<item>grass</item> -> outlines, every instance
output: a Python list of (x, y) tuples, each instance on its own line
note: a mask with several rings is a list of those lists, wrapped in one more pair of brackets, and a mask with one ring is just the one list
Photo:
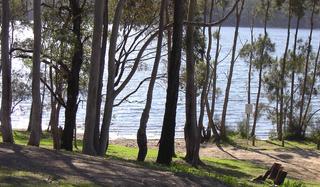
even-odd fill
[[(149, 149), (147, 157), (145, 162), (135, 162), (138, 151), (138, 149), (134, 147), (127, 147), (119, 145), (110, 145), (107, 154), (107, 158), (120, 160), (125, 162), (129, 162), (137, 164), (142, 167), (146, 167), (152, 169), (164, 171), (169, 171), (179, 175), (185, 176), (185, 175), (206, 177), (221, 181), (221, 182), (231, 186), (269, 186), (272, 184), (270, 180), (263, 184), (252, 183), (250, 180), (265, 172), (267, 168), (245, 161), (228, 159), (208, 158), (201, 158), (205, 165), (197, 168), (192, 167), (184, 162), (183, 155), (179, 154), (174, 158), (171, 166), (165, 166), (157, 164), (155, 162), (157, 155), (157, 149)], [(0, 186), (10, 185), (15, 186), (17, 181), (20, 184), (27, 184), (27, 186), (32, 186), (37, 183), (41, 186), (90, 186), (95, 185), (84, 181), (79, 181), (70, 179), (66, 180), (57, 180), (58, 182), (54, 184), (47, 183), (51, 176), (47, 176), (40, 173), (33, 173), (26, 171), (19, 171), (6, 168), (0, 167)], [(287, 179), (282, 186), (289, 187), (316, 186), (320, 186), (320, 184), (313, 183), (309, 181), (303, 181), (303, 182), (291, 179)], [(282, 149), (302, 148), (303, 149), (314, 149), (314, 145), (310, 142), (286, 142), (286, 147)], [(14, 131), (14, 138), (16, 144), (26, 145), (29, 137), (29, 133), (18, 131)], [(257, 141), (257, 145), (262, 149), (267, 149), (271, 150), (280, 148), (281, 142), (275, 141), (265, 142), (267, 141)], [(49, 133), (44, 133), (41, 140), (41, 147), (52, 149), (52, 140)], [(232, 136), (229, 143), (246, 148), (254, 148), (249, 146), (248, 146), (246, 141)], [(79, 149), (75, 151), (81, 152), (82, 140), (78, 140), (77, 144)]]

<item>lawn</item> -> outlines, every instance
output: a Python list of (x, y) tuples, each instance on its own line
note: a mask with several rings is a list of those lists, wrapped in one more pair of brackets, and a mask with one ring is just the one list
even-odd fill
[[(152, 148), (148, 150), (148, 154), (145, 163), (135, 161), (138, 151), (137, 147), (126, 147), (122, 145), (110, 145), (106, 157), (108, 159), (113, 159), (137, 164), (143, 167), (149, 168), (154, 170), (167, 171), (173, 172), (175, 175), (182, 176), (186, 175), (203, 177), (221, 181), (223, 183), (232, 186), (269, 186), (272, 184), (270, 180), (263, 184), (259, 184), (251, 182), (252, 179), (265, 172), (267, 168), (247, 161), (216, 158), (209, 158), (207, 157), (201, 158), (205, 165), (194, 168), (184, 162), (182, 154), (178, 154), (176, 158), (174, 158), (171, 166), (165, 166), (157, 164), (155, 162), (157, 155), (157, 149)], [(28, 186), (32, 186), (35, 184), (45, 184), (50, 186), (46, 180), (49, 177), (41, 173), (34, 173), (27, 171), (22, 171), (0, 167), (0, 185), (2, 186), (6, 184), (16, 186), (17, 180), (9, 180), (13, 177), (19, 178), (20, 182)], [(292, 179), (286, 179), (285, 183), (281, 186), (295, 187), (296, 186), (320, 186), (320, 184), (313, 183), (309, 181), (299, 181)], [(29, 137), (29, 133), (21, 131), (14, 131), (15, 144), (26, 145)], [(307, 149), (315, 148), (313, 144), (309, 142), (302, 143), (294, 142), (286, 142), (287, 146), (282, 149), (290, 149), (296, 147)], [(92, 184), (87, 181), (63, 181), (59, 181), (59, 186), (91, 186)], [(259, 148), (268, 149), (279, 149), (279, 142), (275, 141), (270, 142), (262, 141), (258, 141), (257, 144)], [(41, 140), (41, 147), (45, 148), (52, 149), (52, 140), (49, 133), (44, 133)], [(244, 147), (248, 146), (246, 142), (235, 138), (231, 140), (238, 145)], [(78, 148), (74, 152), (81, 152), (82, 144), (81, 140), (77, 141)]]

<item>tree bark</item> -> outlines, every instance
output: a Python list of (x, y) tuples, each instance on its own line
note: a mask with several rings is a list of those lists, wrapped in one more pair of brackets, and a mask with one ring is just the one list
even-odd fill
[(115, 78), (115, 61), (116, 49), (118, 34), (119, 27), (122, 14), (124, 5), (126, 1), (127, 0), (119, 0), (116, 8), (114, 17), (113, 22), (112, 30), (110, 38), (108, 66), (108, 77), (107, 88), (106, 101), (105, 105), (102, 125), (100, 135), (100, 141), (98, 153), (100, 156), (104, 155), (108, 147), (109, 141), (109, 130), (111, 122), (113, 107), (115, 96), (114, 84)]
[[(281, 69), (280, 92), (280, 128), (283, 129), (284, 122), (286, 117), (284, 114), (284, 98), (285, 80), (286, 66), (288, 53), (289, 47), (290, 38), (291, 20), (292, 16), (291, 5), (291, 0), (289, 0), (289, 12), (287, 30), (287, 34), (286, 45), (283, 60)], [(282, 136), (277, 138), (282, 141), (283, 145), (284, 143), (284, 133), (286, 132), (282, 132), (281, 135)]]
[(100, 60), (99, 80), (98, 89), (98, 94), (97, 103), (96, 108), (97, 106), (96, 113), (96, 122), (94, 132), (94, 142), (95, 150), (98, 151), (99, 149), (100, 124), (101, 107), (102, 99), (103, 77), (105, 64), (105, 60), (107, 44), (108, 28), (108, 0), (105, 0), (103, 20), (103, 29), (102, 44)]
[(146, 129), (148, 121), (152, 102), (153, 92), (154, 87), (157, 75), (159, 65), (161, 57), (161, 53), (163, 36), (164, 24), (164, 20), (165, 6), (167, 2), (167, 0), (161, 0), (160, 16), (159, 29), (157, 47), (156, 55), (150, 81), (147, 93), (147, 100), (142, 115), (140, 119), (140, 125), (137, 134), (137, 142), (139, 149), (137, 160), (140, 161), (144, 161), (147, 154), (147, 142)]
[[(254, 147), (255, 145), (255, 133), (256, 127), (259, 111), (260, 96), (261, 92), (262, 78), (263, 64), (260, 65), (259, 76), (259, 81), (258, 90), (255, 107), (254, 118), (251, 134), (252, 140), (253, 140), (252, 143)], [(264, 20), (264, 35), (263, 42), (264, 42), (260, 50), (260, 61), (262, 60), (265, 50), (265, 43), (268, 36), (267, 31), (267, 20), (268, 22), (270, 3), (271, 3), (270, 0), (267, 1), (267, 2)]]
[(92, 49), (91, 58), (90, 73), (87, 104), (86, 110), (85, 129), (83, 141), (83, 154), (96, 155), (97, 151), (94, 145), (94, 134), (96, 123), (96, 112), (97, 114), (96, 108), (98, 97), (98, 92), (99, 76), (97, 76), (97, 72), (99, 74), (100, 70), (101, 46), (101, 41), (103, 21), (103, 15), (104, 1), (99, 0), (95, 0), (94, 17), (94, 23)]
[(228, 104), (230, 91), (231, 87), (232, 79), (233, 74), (234, 66), (236, 59), (237, 41), (239, 32), (239, 28), (241, 17), (242, 12), (245, 0), (242, 0), (241, 3), (240, 11), (239, 9), (239, 5), (237, 5), (236, 12), (236, 24), (234, 38), (232, 52), (231, 62), (228, 79), (225, 94), (225, 96), (223, 108), (221, 121), (220, 132), (220, 136), (222, 139), (226, 139), (227, 138), (226, 131), (226, 119)]
[(37, 0), (33, 0), (34, 10), (34, 51), (33, 56), (32, 77), (32, 111), (31, 132), (29, 140), (28, 145), (37, 146), (39, 146), (40, 142), (41, 130), (41, 107), (40, 86), (40, 65), (41, 43), (41, 2)]
[[(314, 25), (314, 17), (317, 0), (313, 0), (313, 5), (312, 12), (310, 20), (310, 27), (311, 25), (310, 31), (308, 43), (308, 50), (306, 58), (304, 76), (302, 88), (301, 101), (300, 107), (299, 124), (299, 128), (302, 129), (303, 129), (304, 126), (306, 126), (305, 122), (303, 118), (305, 101), (305, 95), (307, 84), (307, 80), (309, 68), (309, 64), (310, 60), (312, 40)], [(305, 133), (303, 132), (299, 132), (303, 135)]]
[(12, 92), (11, 91), (11, 64), (9, 56), (9, 28), (10, 12), (10, 8), (9, 1), (2, 1), (2, 25), (1, 44), (2, 78), (2, 88), (1, 111), (1, 124), (2, 136), (3, 142), (12, 143), (14, 142), (12, 131), (11, 120)]
[[(200, 132), (199, 128), (197, 124), (196, 96), (196, 89), (194, 80), (195, 78), (195, 58), (193, 50), (194, 50), (194, 27), (189, 23), (186, 30), (186, 70), (187, 74), (186, 91), (186, 121), (184, 129), (185, 138), (186, 146), (186, 155), (185, 157), (186, 161), (194, 166), (197, 166), (200, 160), (199, 158), (200, 140)], [(190, 0), (189, 3), (187, 21), (192, 22), (194, 17), (197, 5), (197, 0)]]
[(74, 129), (76, 125), (76, 115), (78, 106), (77, 106), (79, 91), (79, 75), (80, 71), (83, 61), (83, 52), (82, 33), (81, 29), (82, 19), (82, 10), (80, 6), (80, 0), (69, 0), (70, 7), (72, 15), (72, 19), (73, 27), (72, 32), (75, 39), (73, 46), (74, 52), (72, 58), (71, 70), (68, 71), (67, 80), (67, 100), (65, 114), (65, 122), (64, 129), (62, 135), (62, 141), (61, 148), (71, 151), (73, 150), (73, 143)]
[(174, 140), (176, 121), (176, 112), (177, 104), (179, 89), (179, 75), (181, 60), (182, 39), (183, 29), (184, 5), (185, 1), (181, 0), (174, 0), (174, 14), (173, 37), (173, 42), (171, 55), (169, 61), (168, 84), (167, 91), (165, 112), (164, 117), (162, 129), (161, 136), (159, 143), (159, 150), (157, 158), (157, 163), (169, 165), (171, 163), (174, 150)]
[[(294, 111), (294, 94), (295, 76), (295, 69), (293, 69), (291, 75), (291, 83), (290, 100), (290, 104), (289, 121), (289, 126), (288, 131), (289, 129), (290, 133), (294, 133), (293, 115)], [(300, 17), (298, 17), (297, 20), (295, 35), (294, 41), (293, 52), (293, 60), (295, 63), (296, 59), (296, 52), (297, 46), (298, 34), (300, 22)], [(294, 66), (293, 68), (295, 68)]]

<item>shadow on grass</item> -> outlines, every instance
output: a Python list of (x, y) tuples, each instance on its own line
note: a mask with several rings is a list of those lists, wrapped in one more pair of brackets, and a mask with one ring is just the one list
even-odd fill
[(0, 177), (0, 186), (42, 186), (48, 184), (48, 181), (39, 179), (35, 177), (29, 176), (2, 176), (4, 177)]

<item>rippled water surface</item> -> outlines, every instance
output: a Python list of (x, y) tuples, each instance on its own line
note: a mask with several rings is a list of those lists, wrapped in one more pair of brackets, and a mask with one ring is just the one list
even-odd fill
[[(139, 123), (140, 117), (144, 107), (148, 83), (146, 82), (141, 87), (139, 91), (118, 107), (114, 109), (111, 128), (111, 138), (135, 138)], [(227, 115), (227, 124), (229, 127), (236, 128), (238, 122), (243, 121), (245, 114), (245, 105), (247, 101), (247, 81), (248, 65), (240, 58), (236, 61), (235, 65)], [(149, 138), (159, 138), (160, 136), (165, 105), (166, 87), (165, 81), (159, 80), (155, 86), (153, 102), (147, 129)], [(218, 86), (222, 92), (217, 101), (216, 110), (215, 114), (217, 118), (221, 117), (224, 94), (230, 62), (230, 57), (228, 57), (218, 65)], [(134, 90), (141, 80), (151, 75), (153, 60), (148, 60), (146, 64), (140, 68), (122, 94), (119, 95), (116, 103), (133, 90)], [(13, 124), (13, 128), (26, 129), (29, 119), (30, 101), (25, 101), (19, 105), (17, 109), (13, 114), (12, 118)], [(281, 56), (284, 51), (287, 29), (268, 29), (268, 32), (273, 42), (276, 42), (276, 52), (273, 56)], [(222, 49), (220, 57), (222, 59), (230, 52), (232, 45), (234, 28), (230, 27), (224, 27), (221, 32), (222, 33), (221, 40)], [(180, 92), (177, 111), (177, 116), (176, 137), (183, 138), (183, 130), (185, 115), (184, 100), (185, 100), (183, 92)], [(267, 138), (269, 133), (274, 127), (264, 114), (259, 120), (257, 126), (257, 135), (261, 138)], [(86, 102), (80, 103), (77, 119), (78, 132), (83, 132)], [(245, 43), (249, 41), (250, 36), (250, 32), (249, 28), (241, 28), (240, 31), (238, 49)], [(257, 73), (254, 69), (252, 84), (252, 102), (254, 102), (257, 89)], [(43, 113), (43, 129), (47, 128), (48, 122), (50, 115), (49, 105)], [(314, 32), (313, 43), (316, 49), (319, 42), (320, 36), (320, 30)], [(300, 30), (299, 37), (305, 40), (308, 38), (309, 30)], [(320, 108), (318, 98), (314, 96), (313, 109), (315, 110)], [(19, 32), (17, 36), (32, 37), (32, 32)], [(21, 68), (20, 62), (16, 59), (13, 63), (13, 66), (16, 70)], [(158, 72), (163, 74), (166, 70), (166, 65), (162, 63)], [(269, 105), (263, 90), (261, 102)], [(255, 28), (255, 36), (258, 36), (263, 30), (259, 28)], [(61, 116), (60, 125), (63, 125), (64, 119), (64, 112), (62, 109)], [(214, 46), (211, 54), (214, 54), (215, 48)], [(293, 35), (290, 40), (293, 41)], [(156, 42), (151, 45), (155, 46)], [(290, 31), (293, 34), (294, 30)], [(46, 103), (50, 102), (47, 99)]]

